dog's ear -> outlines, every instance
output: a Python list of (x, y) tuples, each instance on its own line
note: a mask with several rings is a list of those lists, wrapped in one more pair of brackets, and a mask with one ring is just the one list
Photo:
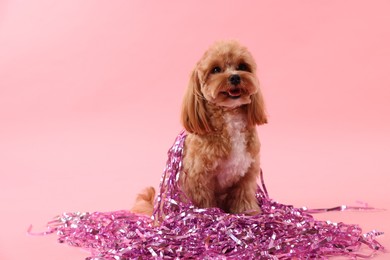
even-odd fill
[(251, 103), (247, 105), (247, 114), (248, 124), (252, 126), (264, 124), (268, 123), (267, 122), (267, 118), (265, 108), (264, 99), (259, 89), (258, 92), (255, 94), (251, 96)]
[(185, 94), (182, 106), (181, 116), (181, 120), (184, 127), (188, 132), (196, 134), (204, 134), (211, 131), (206, 109), (205, 110), (204, 98), (201, 92), (201, 87), (199, 78), (197, 68), (195, 68), (192, 73), (188, 87)]

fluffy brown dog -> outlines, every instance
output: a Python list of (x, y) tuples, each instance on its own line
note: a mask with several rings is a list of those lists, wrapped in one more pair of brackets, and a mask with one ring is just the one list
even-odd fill
[[(229, 213), (246, 213), (251, 214), (260, 212), (255, 194), (257, 187), (257, 181), (260, 171), (259, 153), (260, 145), (256, 129), (256, 125), (267, 123), (263, 99), (256, 74), (256, 65), (254, 59), (247, 49), (235, 41), (223, 41), (215, 44), (209, 48), (194, 68), (183, 102), (181, 118), (184, 126), (188, 133), (184, 144), (183, 165), (180, 175), (180, 185), (182, 189), (195, 205), (202, 208), (211, 207), (218, 207)], [(138, 197), (132, 212), (151, 214), (153, 206), (152, 201), (154, 194), (154, 188), (148, 188)]]

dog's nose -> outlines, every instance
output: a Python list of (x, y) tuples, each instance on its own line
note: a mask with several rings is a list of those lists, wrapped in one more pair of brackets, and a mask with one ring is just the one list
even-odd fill
[(240, 76), (236, 74), (232, 75), (229, 77), (229, 79), (230, 83), (235, 86), (239, 85), (241, 80)]

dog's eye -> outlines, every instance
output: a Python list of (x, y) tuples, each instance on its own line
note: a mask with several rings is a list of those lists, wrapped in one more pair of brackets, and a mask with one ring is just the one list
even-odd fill
[(212, 74), (220, 73), (222, 70), (219, 66), (215, 66), (211, 71)]
[(250, 72), (250, 69), (248, 65), (244, 63), (240, 63), (237, 68), (237, 70), (242, 71), (246, 71)]

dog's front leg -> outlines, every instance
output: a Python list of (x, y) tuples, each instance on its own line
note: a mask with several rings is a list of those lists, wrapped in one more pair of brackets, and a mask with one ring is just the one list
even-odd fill
[(230, 190), (226, 200), (226, 209), (231, 213), (244, 213), (250, 215), (254, 215), (260, 213), (261, 211), (258, 201), (256, 197), (257, 182), (257, 178), (259, 173), (258, 168), (252, 165), (248, 171)]
[(181, 181), (182, 187), (185, 193), (189, 198), (195, 206), (202, 208), (216, 207), (217, 203), (215, 197), (215, 191), (209, 179), (209, 174), (205, 172), (194, 172), (190, 173), (184, 173), (184, 177)]

